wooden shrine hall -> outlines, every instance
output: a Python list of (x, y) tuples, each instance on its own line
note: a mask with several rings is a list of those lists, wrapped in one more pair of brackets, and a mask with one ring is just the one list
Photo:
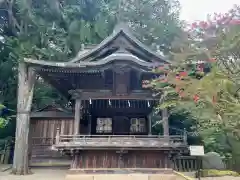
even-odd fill
[[(169, 64), (162, 56), (154, 52), (137, 40), (125, 26), (117, 26), (111, 35), (105, 39), (98, 45), (88, 48), (83, 46), (81, 50), (74, 59), (66, 62), (53, 62), (41, 60), (25, 59), (19, 65), (19, 81), (18, 100), (17, 127), (13, 170), (20, 171), (23, 166), (28, 166), (28, 158), (32, 158), (33, 149), (37, 140), (40, 145), (46, 143), (49, 150), (61, 152), (62, 156), (69, 156), (71, 159), (71, 170), (106, 169), (126, 169), (172, 168), (172, 164), (171, 160), (174, 155), (187, 149), (187, 145), (186, 136), (175, 136), (169, 135), (168, 118), (167, 110), (163, 110), (160, 116), (163, 127), (163, 135), (152, 135), (152, 119), (154, 106), (159, 102), (160, 97), (153, 97), (151, 90), (142, 88), (142, 81), (151, 79), (160, 75), (150, 71), (155, 67)], [(36, 74), (42, 77), (46, 83), (47, 82), (54, 87), (64, 96), (68, 98), (72, 105), (67, 112), (60, 111), (55, 109), (35, 117), (30, 113)]]

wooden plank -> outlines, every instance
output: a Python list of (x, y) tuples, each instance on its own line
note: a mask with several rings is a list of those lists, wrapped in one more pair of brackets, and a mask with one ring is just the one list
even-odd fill
[(125, 99), (129, 100), (133, 99), (140, 100), (144, 99), (147, 100), (153, 100), (157, 99), (153, 97), (151, 92), (146, 91), (142, 91), (132, 92), (127, 95), (114, 95), (114, 93), (110, 90), (102, 90), (92, 91), (74, 90), (70, 90), (69, 92), (72, 96), (73, 99), (81, 98), (81, 100), (85, 100), (94, 99), (94, 100), (99, 99)]
[(148, 118), (148, 134), (151, 135), (152, 135), (152, 122), (151, 115), (149, 115)]

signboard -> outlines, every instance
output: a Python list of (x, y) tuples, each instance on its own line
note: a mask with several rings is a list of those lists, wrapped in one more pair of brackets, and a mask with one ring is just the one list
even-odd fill
[(190, 151), (190, 155), (193, 156), (204, 156), (204, 147), (202, 146), (191, 146), (189, 147)]

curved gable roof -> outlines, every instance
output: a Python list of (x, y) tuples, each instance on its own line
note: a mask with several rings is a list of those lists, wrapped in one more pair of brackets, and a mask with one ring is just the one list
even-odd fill
[(82, 51), (79, 52), (76, 57), (69, 61), (73, 63), (78, 63), (79, 61), (83, 61), (92, 56), (109, 45), (112, 42), (120, 36), (124, 37), (125, 38), (129, 41), (136, 47), (143, 52), (152, 56), (156, 59), (157, 62), (165, 63), (169, 63), (164, 57), (157, 53), (152, 51), (152, 50), (141, 42), (134, 36), (132, 35), (126, 26), (125, 26), (121, 24), (117, 26), (116, 27), (111, 35), (104, 39), (100, 44), (96, 46), (92, 49), (83, 53)]

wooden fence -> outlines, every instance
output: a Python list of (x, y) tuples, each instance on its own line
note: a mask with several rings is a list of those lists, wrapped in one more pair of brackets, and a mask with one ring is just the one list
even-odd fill
[[(175, 158), (173, 161), (173, 169), (177, 171), (184, 172), (188, 172), (197, 171), (198, 169), (199, 164), (201, 169), (203, 169), (201, 160), (197, 159), (196, 157), (188, 156), (182, 156)], [(239, 159), (230, 159), (226, 160), (223, 160), (225, 167), (224, 169), (229, 170), (240, 172), (240, 168)]]
[(189, 172), (196, 171), (198, 168), (198, 163), (202, 163), (195, 157), (189, 156), (182, 156), (175, 158), (173, 161), (173, 169), (177, 171), (185, 172)]

